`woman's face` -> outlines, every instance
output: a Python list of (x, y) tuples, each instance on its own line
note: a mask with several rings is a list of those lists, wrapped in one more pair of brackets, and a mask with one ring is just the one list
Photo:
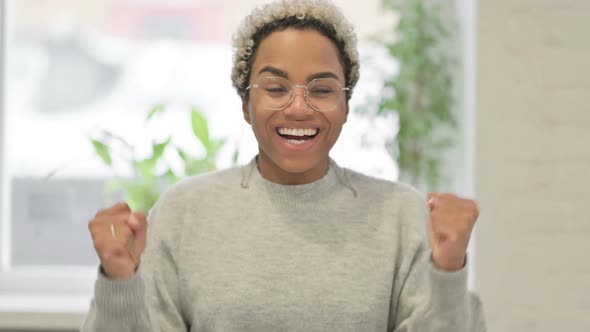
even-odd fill
[[(312, 182), (323, 177), (327, 170), (330, 150), (337, 140), (348, 113), (348, 104), (344, 96), (330, 112), (319, 112), (310, 107), (304, 99), (304, 89), (294, 88), (295, 97), (291, 104), (283, 110), (274, 111), (267, 108), (267, 103), (260, 95), (263, 89), (250, 90), (248, 99), (243, 98), (243, 113), (246, 121), (251, 125), (259, 146), (259, 167), (262, 175), (270, 181), (285, 184), (299, 184)], [(284, 77), (295, 85), (306, 85), (316, 77), (334, 77), (344, 88), (345, 84), (344, 70), (340, 60), (337, 47), (331, 40), (313, 29), (300, 30), (289, 28), (282, 31), (273, 32), (262, 41), (257, 50), (251, 72), (249, 84), (255, 84), (267, 77)], [(295, 133), (288, 129), (307, 129), (306, 134), (318, 133), (313, 136), (300, 137), (287, 135)]]

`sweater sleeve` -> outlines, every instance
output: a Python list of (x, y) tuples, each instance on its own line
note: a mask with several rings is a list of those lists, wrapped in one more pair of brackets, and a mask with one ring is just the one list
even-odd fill
[(148, 236), (146, 249), (142, 255), (139, 269), (135, 276), (127, 280), (110, 280), (100, 271), (95, 283), (94, 296), (87, 314), (81, 328), (81, 332), (117, 331), (126, 332), (184, 331), (188, 330), (182, 314), (180, 295), (178, 289), (178, 272), (175, 259), (173, 244), (169, 230), (163, 228), (164, 215), (155, 206), (148, 216)]
[(405, 202), (399, 216), (408, 220), (402, 220), (409, 229), (408, 236), (404, 244), (406, 253), (406, 261), (400, 265), (395, 284), (390, 316), (392, 318), (389, 330), (395, 332), (412, 332), (425, 331), (448, 332), (485, 332), (486, 328), (481, 303), (478, 297), (467, 289), (467, 266), (460, 270), (452, 272), (441, 271), (435, 268), (431, 260), (431, 251), (427, 244), (424, 224), (426, 219), (426, 204), (418, 194), (412, 194), (413, 198)]

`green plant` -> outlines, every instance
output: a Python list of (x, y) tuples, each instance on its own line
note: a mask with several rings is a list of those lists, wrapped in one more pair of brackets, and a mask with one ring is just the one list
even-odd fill
[(453, 145), (457, 126), (456, 116), (454, 112), (454, 85), (452, 73), (454, 65), (454, 54), (450, 53), (449, 38), (451, 28), (442, 17), (444, 11), (435, 1), (413, 0), (383, 0), (384, 9), (394, 11), (401, 16), (395, 31), (394, 41), (381, 41), (389, 53), (399, 64), (399, 72), (394, 76), (386, 80), (383, 93), (378, 102), (378, 113), (396, 112), (399, 120), (399, 129), (392, 153), (398, 163), (400, 170), (400, 179), (425, 190), (436, 190), (446, 178), (442, 172), (442, 167), (444, 152)]
[[(175, 183), (183, 177), (216, 170), (216, 161), (218, 153), (225, 144), (225, 139), (214, 139), (210, 137), (207, 119), (197, 108), (191, 108), (190, 113), (190, 122), (193, 135), (205, 150), (204, 156), (193, 156), (172, 142), (171, 135), (161, 142), (151, 141), (151, 155), (145, 158), (139, 158), (134, 147), (120, 136), (107, 130), (102, 130), (98, 136), (90, 139), (95, 152), (104, 164), (115, 170), (113, 159), (115, 155), (130, 167), (133, 171), (133, 178), (117, 177), (107, 183), (106, 190), (110, 199), (116, 192), (123, 191), (125, 200), (133, 210), (147, 211), (154, 205), (163, 189), (168, 186)], [(165, 151), (172, 150), (182, 159), (183, 167), (181, 174), (176, 174), (163, 157)], [(150, 110), (146, 118), (148, 122), (157, 115), (165, 112), (165, 106), (156, 106)], [(237, 149), (234, 154), (234, 164), (237, 159)]]

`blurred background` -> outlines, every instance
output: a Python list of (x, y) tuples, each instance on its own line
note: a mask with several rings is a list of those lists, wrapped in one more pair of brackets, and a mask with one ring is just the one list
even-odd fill
[[(586, 256), (589, 249), (590, 219), (583, 208), (590, 195), (590, 108), (583, 98), (590, 94), (590, 22), (590, 2), (582, 0), (552, 1), (467, 0), (421, 1), (335, 0), (355, 26), (360, 39), (361, 79), (350, 102), (352, 113), (331, 156), (342, 165), (377, 177), (411, 182), (422, 190), (445, 190), (478, 199), (482, 212), (470, 250), (470, 285), (483, 299), (490, 331), (590, 331), (590, 265)], [(86, 225), (96, 211), (118, 198), (151, 195), (183, 176), (246, 163), (258, 152), (255, 139), (242, 117), (240, 101), (231, 84), (231, 36), (241, 20), (256, 5), (266, 1), (201, 0), (0, 0), (2, 43), (0, 47), (0, 315), (0, 331), (76, 331), (89, 304), (98, 263)], [(421, 89), (428, 91), (419, 110), (406, 107), (399, 97)], [(434, 43), (423, 43), (410, 36), (415, 31), (428, 31)], [(405, 30), (396, 25), (405, 19)], [(419, 145), (419, 152), (408, 147)]]

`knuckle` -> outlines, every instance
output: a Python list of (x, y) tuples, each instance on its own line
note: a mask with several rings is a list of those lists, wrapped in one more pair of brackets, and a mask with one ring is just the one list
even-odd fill
[(98, 240), (94, 240), (93, 243), (94, 248), (97, 253), (101, 256), (104, 250), (104, 245), (102, 241)]
[(93, 238), (94, 237), (95, 237), (97, 233), (98, 233), (101, 226), (100, 220), (98, 219), (94, 219), (90, 221), (89, 220), (88, 227), (89, 231)]
[(120, 201), (119, 201), (115, 203), (110, 207), (114, 209), (119, 209), (124, 207), (125, 203), (126, 202)]
[(114, 246), (110, 248), (109, 249), (102, 252), (102, 259), (106, 261), (110, 261), (118, 258), (122, 256), (123, 254), (123, 250), (124, 249), (119, 246)]
[(109, 262), (109, 261), (113, 260), (114, 256), (112, 252), (111, 251), (108, 251), (104, 252), (100, 255), (101, 261)]
[(102, 218), (94, 218), (88, 222), (88, 227), (91, 232), (96, 232), (99, 227), (100, 229), (102, 222)]
[(470, 223), (474, 222), (477, 217), (477, 215), (476, 211), (472, 210), (467, 210), (469, 211), (465, 211), (464, 215), (464, 219)]
[(475, 218), (479, 217), (480, 213), (480, 208), (479, 204), (475, 201), (473, 201), (473, 214), (477, 217)]
[(119, 210), (125, 211), (127, 212), (131, 211), (130, 207), (129, 206), (126, 202), (119, 202), (114, 206)]
[(99, 209), (95, 214), (95, 218), (97, 218), (103, 214), (104, 214), (105, 210), (106, 209)]
[(448, 192), (444, 192), (439, 195), (439, 198), (441, 198), (446, 201), (452, 200), (456, 198), (456, 195), (453, 194)]
[(118, 202), (106, 208), (105, 208), (98, 210), (95, 216), (95, 218), (101, 217), (107, 215), (111, 215), (119, 213), (123, 211), (127, 211), (126, 212), (130, 211), (130, 209), (127, 203), (123, 202)]

